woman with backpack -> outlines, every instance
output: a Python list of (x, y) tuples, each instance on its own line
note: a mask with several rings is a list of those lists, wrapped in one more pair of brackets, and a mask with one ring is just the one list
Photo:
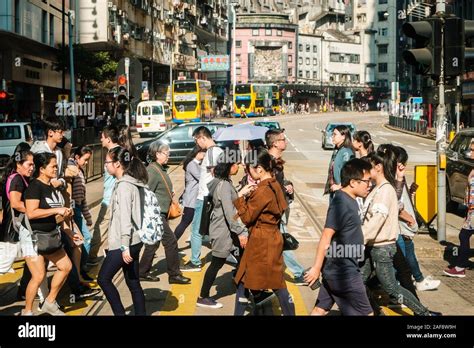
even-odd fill
[(135, 315), (146, 315), (145, 302), (145, 296), (139, 280), (139, 257), (143, 244), (137, 231), (142, 225), (142, 213), (140, 189), (145, 188), (148, 181), (148, 175), (145, 167), (140, 160), (123, 147), (115, 147), (107, 152), (105, 164), (107, 172), (117, 179), (111, 198), (109, 231), (108, 236), (108, 242), (109, 248), (98, 275), (98, 284), (102, 289), (115, 315), (125, 315), (125, 309), (120, 298), (120, 295), (112, 280), (121, 268), (127, 285), (130, 290), (135, 311)]
[(198, 146), (195, 146), (192, 151), (188, 154), (183, 162), (183, 169), (185, 172), (185, 188), (182, 196), (184, 208), (183, 215), (179, 224), (174, 231), (177, 241), (183, 235), (186, 229), (192, 222), (194, 215), (194, 209), (198, 193), (200, 174), (200, 165), (206, 152)]
[(224, 265), (233, 248), (234, 240), (243, 248), (245, 247), (247, 240), (248, 233), (246, 229), (237, 219), (237, 212), (232, 202), (238, 198), (238, 194), (231, 181), (231, 176), (236, 175), (239, 168), (237, 163), (226, 161), (225, 155), (221, 155), (214, 170), (214, 179), (208, 184), (209, 194), (213, 200), (213, 208), (210, 219), (209, 232), (209, 236), (211, 240), (212, 254), (212, 260), (210, 265), (205, 274), (203, 283), (201, 289), (200, 296), (197, 301), (197, 306), (209, 308), (221, 308), (223, 305), (210, 297), (210, 290), (216, 278), (218, 272)]
[[(149, 157), (155, 160), (147, 166), (148, 182), (148, 187), (155, 194), (160, 206), (161, 216), (163, 224), (163, 233), (162, 240), (165, 250), (167, 265), (167, 269), (170, 284), (190, 284), (190, 278), (185, 277), (181, 274), (178, 246), (175, 235), (169, 226), (168, 218), (172, 203), (174, 194), (171, 179), (166, 171), (166, 167), (169, 156), (169, 145), (158, 141), (151, 144), (149, 150)], [(145, 281), (159, 281), (158, 277), (154, 276), (149, 273), (152, 266), (154, 256), (156, 251), (160, 247), (160, 242), (153, 245), (146, 245), (140, 261), (139, 268), (140, 280)]]
[(260, 291), (272, 288), (279, 300), (284, 315), (295, 315), (295, 308), (288, 292), (284, 278), (283, 249), (283, 238), (279, 228), (281, 218), (287, 206), (286, 200), (280, 185), (273, 176), (273, 159), (266, 149), (259, 149), (253, 158), (246, 158), (247, 171), (254, 180), (259, 181), (258, 185), (247, 185), (239, 193), (239, 197), (234, 204), (242, 221), (249, 230), (249, 236), (235, 279), (237, 290), (234, 315), (243, 315), (247, 304), (239, 300), (245, 297), (245, 289)]

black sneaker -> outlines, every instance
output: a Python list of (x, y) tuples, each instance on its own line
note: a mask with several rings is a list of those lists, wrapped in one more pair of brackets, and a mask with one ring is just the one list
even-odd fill
[(140, 281), (149, 282), (156, 282), (160, 281), (160, 278), (157, 276), (148, 274), (139, 277)]
[(202, 270), (202, 266), (200, 265), (196, 265), (191, 262), (189, 262), (184, 265), (185, 266), (180, 267), (180, 270), (183, 272), (199, 272)]
[(214, 308), (216, 309), (221, 308), (223, 307), (222, 303), (220, 303), (213, 299), (209, 297), (207, 298), (203, 298), (199, 297), (196, 304), (197, 306), (207, 308)]

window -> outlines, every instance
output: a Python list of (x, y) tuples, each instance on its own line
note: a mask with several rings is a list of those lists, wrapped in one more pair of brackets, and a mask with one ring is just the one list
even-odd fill
[(292, 76), (292, 68), (288, 68), (288, 76)]
[(349, 62), (355, 64), (359, 64), (360, 60), (360, 56), (357, 54), (351, 54), (350, 57)]
[(47, 12), (43, 10), (42, 13), (42, 43), (47, 44), (48, 38), (48, 14)]
[(317, 65), (317, 58), (313, 58), (313, 65)]
[(388, 0), (378, 0), (378, 3), (381, 4), (387, 4), (388, 2)]
[(309, 79), (310, 77), (310, 71), (306, 71), (306, 78)]
[(259, 36), (259, 29), (253, 29), (252, 32), (252, 36)]
[(298, 77), (302, 78), (303, 76), (303, 72), (304, 71), (300, 70), (298, 72)]
[(313, 53), (317, 53), (317, 46), (315, 45), (313, 45)]
[(317, 79), (317, 71), (313, 71), (313, 79)]
[[(20, 34), (21, 28), (21, 21), (20, 4), (20, 0), (15, 0), (15, 33)], [(8, 4), (7, 7), (8, 9)]]
[(303, 52), (303, 45), (301, 44), (299, 44), (299, 52)]
[(306, 44), (306, 52), (310, 52), (310, 45), (308, 44)]
[[(170, 142), (182, 142), (189, 141), (189, 137), (190, 127), (177, 127), (168, 133)], [(191, 111), (195, 109), (196, 103), (197, 102), (192, 102), (190, 103), (194, 103), (194, 107)], [(190, 108), (193, 106), (189, 106)]]
[(236, 62), (240, 62), (241, 60), (241, 54), (236, 54)]
[(292, 41), (288, 42), (288, 48), (291, 49), (292, 49), (292, 42), (290, 42)]
[(6, 126), (0, 128), (0, 140), (8, 140), (21, 139), (21, 130), (20, 126)]
[(388, 32), (388, 28), (380, 28), (379, 31), (379, 35), (382, 36), (387, 36)]
[(292, 55), (288, 55), (288, 62), (292, 62), (293, 60), (292, 59)]
[(378, 71), (381, 72), (387, 72), (388, 70), (388, 64), (386, 63), (379, 63), (378, 67)]
[(240, 67), (236, 67), (236, 73), (237, 75), (241, 75), (241, 68)]
[(310, 65), (310, 58), (306, 58), (306, 65)]
[(278, 36), (282, 36), (282, 30), (276, 30), (276, 35)]
[(367, 17), (365, 13), (360, 13), (362, 14), (357, 15), (357, 18), (358, 22), (362, 23), (366, 23), (367, 21)]
[(272, 36), (272, 29), (265, 29), (265, 35), (268, 36)]
[(49, 45), (53, 47), (54, 47), (55, 43), (54, 39), (55, 35), (54, 28), (54, 15), (52, 14), (50, 14), (49, 19)]
[(378, 54), (380, 55), (389, 53), (388, 52), (388, 44), (382, 44), (384, 45), (379, 45), (378, 48)]
[(386, 16), (387, 11), (379, 11), (378, 14), (378, 20), (379, 22), (383, 21), (387, 21), (388, 17), (389, 16)]
[(240, 40), (236, 40), (236, 47), (239, 48), (241, 47), (241, 41)]
[(302, 65), (303, 63), (303, 58), (301, 57), (299, 57), (298, 60), (299, 65)]
[(339, 58), (340, 54), (338, 53), (330, 53), (330, 61), (333, 62), (339, 62)]

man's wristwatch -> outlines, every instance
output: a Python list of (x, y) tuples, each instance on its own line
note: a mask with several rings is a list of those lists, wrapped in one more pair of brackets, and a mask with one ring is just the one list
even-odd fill
[(129, 249), (129, 248), (123, 245), (120, 247), (121, 252), (122, 251), (123, 252)]

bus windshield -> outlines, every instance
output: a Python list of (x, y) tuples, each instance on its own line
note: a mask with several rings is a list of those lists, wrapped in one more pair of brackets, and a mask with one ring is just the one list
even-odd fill
[(196, 82), (185, 82), (181, 81), (179, 82), (175, 82), (174, 87), (174, 92), (181, 93), (187, 93), (196, 92), (197, 90), (196, 86)]
[(175, 108), (180, 112), (190, 111), (194, 111), (196, 108), (197, 102), (195, 101), (175, 101)]
[(238, 94), (246, 94), (251, 93), (251, 88), (250, 84), (242, 84), (240, 85), (236, 85), (235, 88), (235, 93)]

